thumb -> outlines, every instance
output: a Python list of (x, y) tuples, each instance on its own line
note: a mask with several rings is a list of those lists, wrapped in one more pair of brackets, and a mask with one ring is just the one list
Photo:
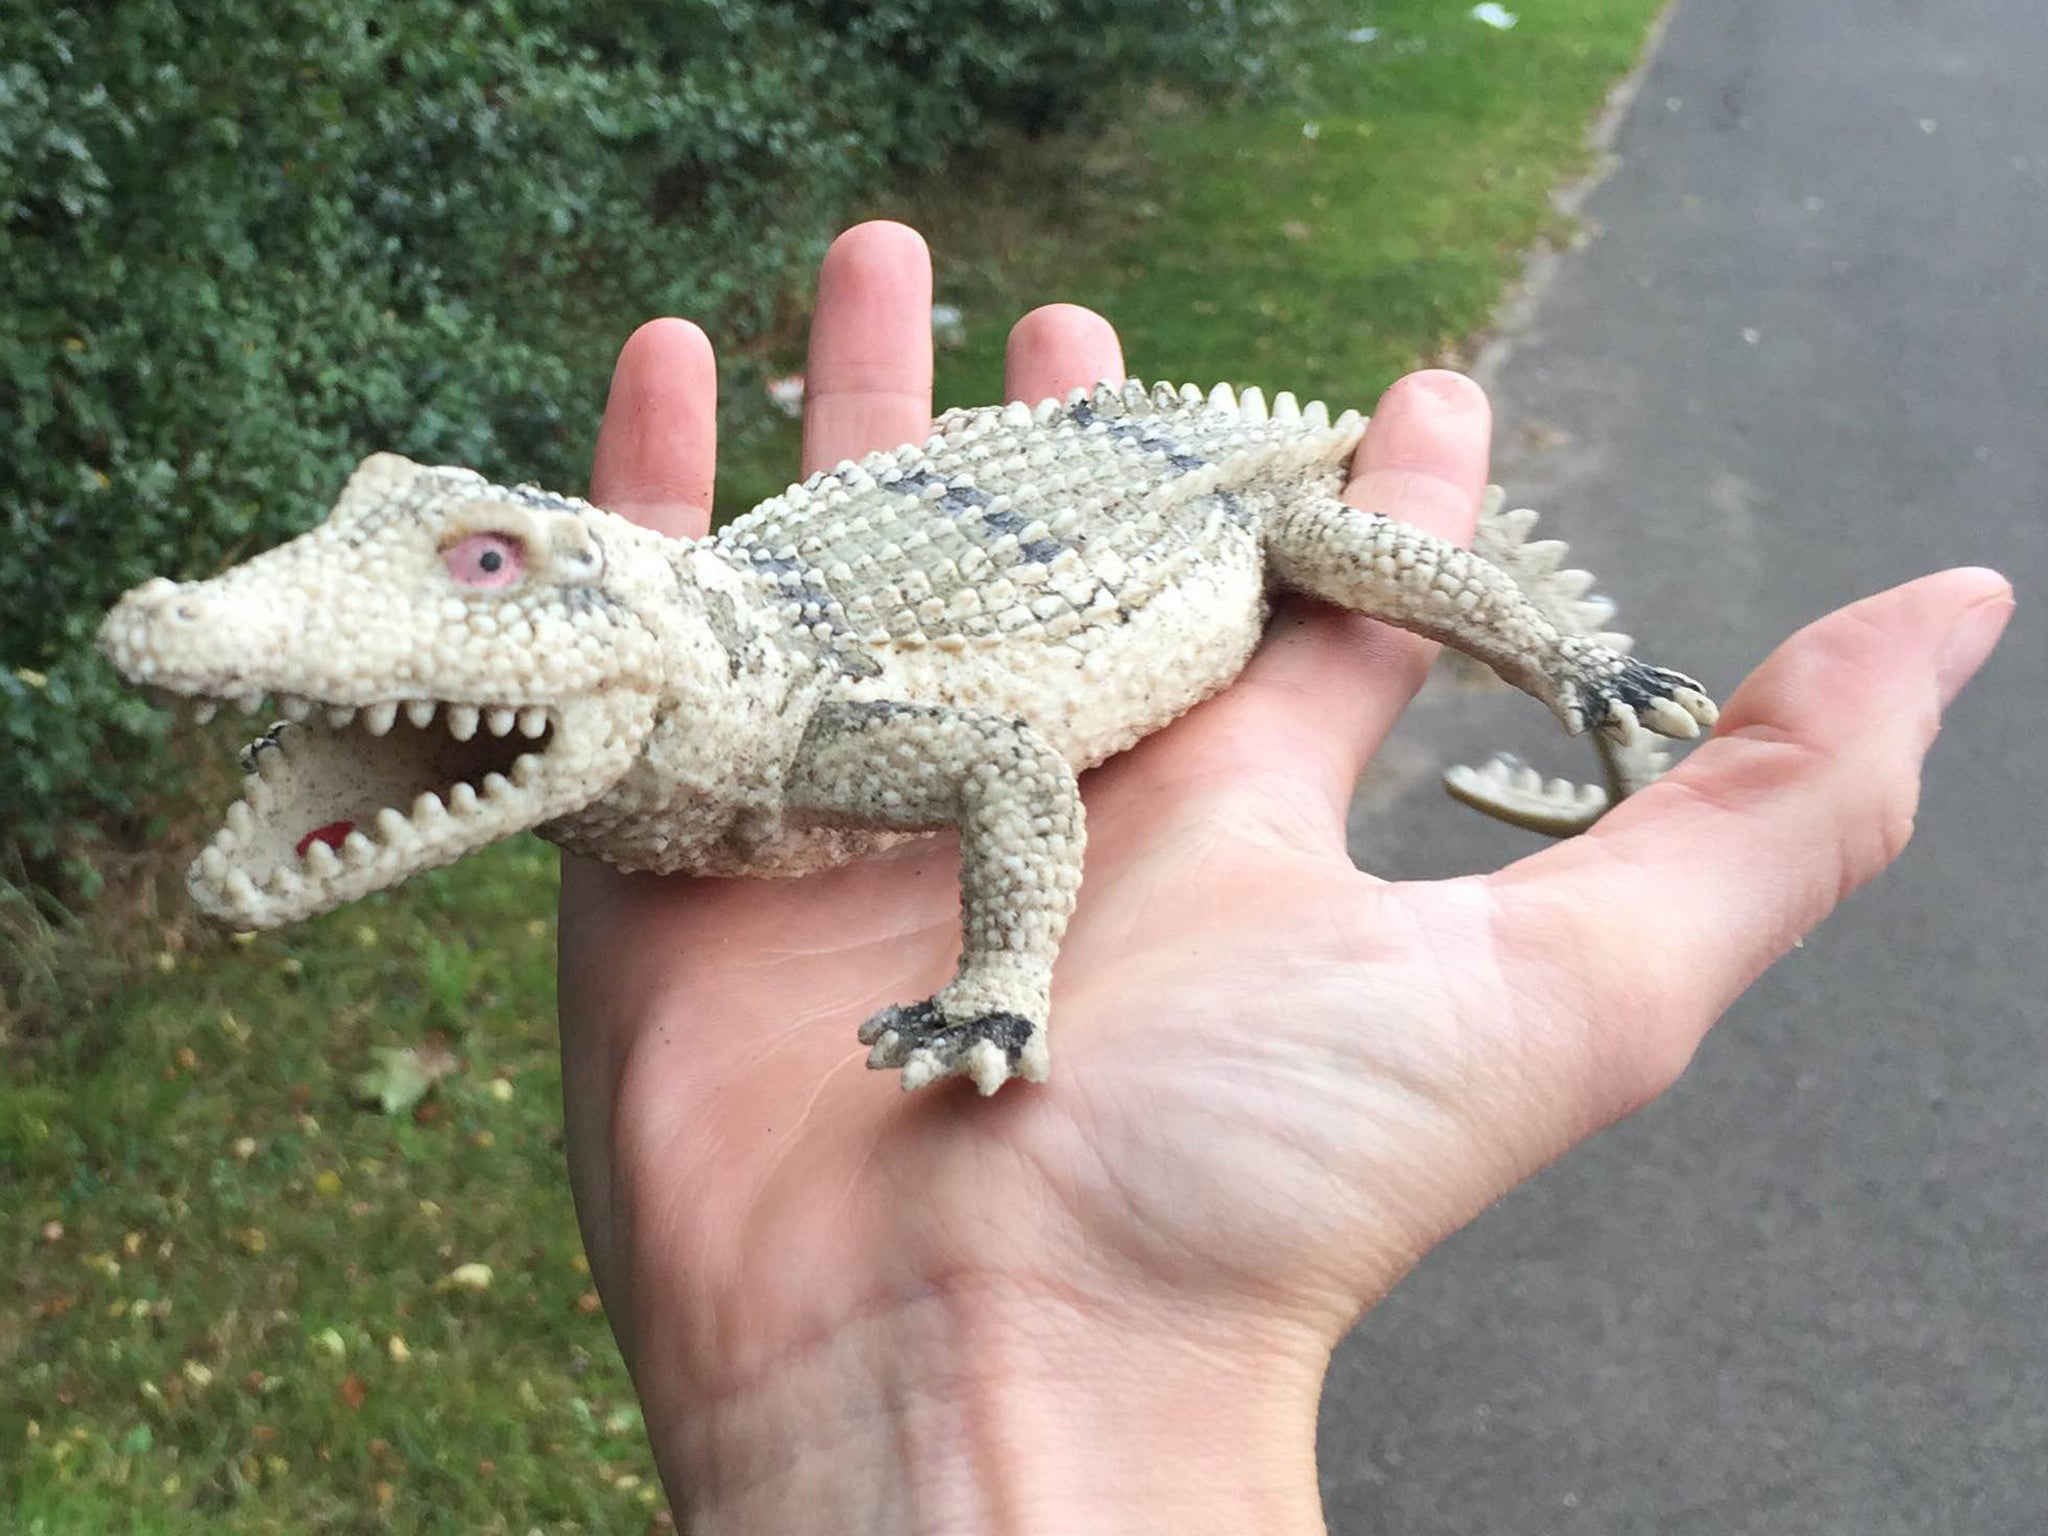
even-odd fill
[(1592, 1039), (1592, 1059), (1622, 1068), (1623, 1111), (1649, 1099), (1675, 1079), (1712, 1023), (1761, 972), (1901, 853), (1913, 829), (1923, 759), (1939, 728), (1941, 712), (1989, 655), (2014, 608), (2011, 587), (1996, 571), (1961, 568), (1922, 578), (1836, 611), (1789, 638), (1731, 698), (1714, 737), (1665, 779), (1626, 801), (1587, 834), (1519, 862), (1491, 878), (1495, 892), (1509, 914), (1516, 964), (1545, 973), (1522, 978), (1525, 996), (1572, 997)]

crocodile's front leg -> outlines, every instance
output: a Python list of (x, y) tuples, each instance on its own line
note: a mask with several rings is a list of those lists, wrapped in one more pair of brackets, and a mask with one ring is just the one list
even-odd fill
[(786, 782), (790, 810), (827, 820), (904, 830), (958, 829), (961, 843), (962, 955), (956, 977), (929, 1000), (888, 1008), (862, 1026), (860, 1040), (871, 1045), (870, 1067), (900, 1069), (906, 1090), (948, 1075), (968, 1075), (985, 1095), (1015, 1075), (1042, 1082), (1048, 1063), (1046, 1032), (1052, 967), (1079, 885), (1085, 835), (1082, 808), (1073, 771), (1059, 754), (1026, 723), (965, 711), (888, 702), (827, 704), (811, 719)]

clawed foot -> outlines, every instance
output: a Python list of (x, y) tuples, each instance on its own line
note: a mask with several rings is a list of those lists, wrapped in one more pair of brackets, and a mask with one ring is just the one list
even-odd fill
[(1619, 657), (1616, 670), (1582, 680), (1567, 690), (1561, 709), (1568, 729), (1575, 735), (1591, 726), (1626, 744), (1644, 727), (1660, 735), (1683, 739), (1693, 738), (1719, 718), (1717, 706), (1696, 681), (1680, 673), (1642, 663), (1632, 658)]
[(990, 1095), (1014, 1075), (1034, 1082), (1046, 1079), (1047, 1057), (1045, 1028), (1015, 1013), (993, 1012), (957, 1020), (948, 1016), (935, 999), (887, 1008), (866, 1022), (859, 1031), (860, 1042), (871, 1046), (868, 1067), (880, 1070), (900, 1068), (904, 1090), (914, 1090), (942, 1077), (958, 1075), (971, 1078), (982, 1095)]

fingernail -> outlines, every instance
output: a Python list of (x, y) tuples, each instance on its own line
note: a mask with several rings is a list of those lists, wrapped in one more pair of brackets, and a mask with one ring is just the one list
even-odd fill
[(1937, 682), (1943, 707), (1947, 707), (1988, 657), (2005, 629), (2015, 605), (2010, 590), (1978, 601), (1960, 616), (1944, 641), (1937, 665)]
[(1463, 409), (1473, 409), (1485, 405), (1485, 394), (1469, 377), (1449, 370), (1428, 368), (1409, 375), (1405, 382), (1408, 387), (1439, 405)]

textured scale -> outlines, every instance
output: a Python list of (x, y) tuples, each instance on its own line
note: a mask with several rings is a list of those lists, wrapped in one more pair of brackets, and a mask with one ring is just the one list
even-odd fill
[[(816, 579), (785, 588), (844, 614), (857, 633), (912, 646), (944, 638), (1041, 640), (1072, 632), (1067, 610), (1101, 623), (1114, 608), (1136, 609), (1216, 553), (1219, 542), (1255, 543), (1252, 512), (1216, 496), (1248, 488), (1255, 499), (1288, 482), (1336, 489), (1363, 424), (1354, 414), (1339, 426), (1257, 421), (1175, 396), (1167, 407), (1100, 389), (1071, 399), (1053, 420), (1032, 430), (994, 409), (950, 413), (909, 465), (892, 457), (822, 474), (747, 513), (714, 536), (714, 546), (774, 589), (793, 559), (808, 567)], [(1047, 598), (1059, 601), (1056, 617), (1033, 607)]]

